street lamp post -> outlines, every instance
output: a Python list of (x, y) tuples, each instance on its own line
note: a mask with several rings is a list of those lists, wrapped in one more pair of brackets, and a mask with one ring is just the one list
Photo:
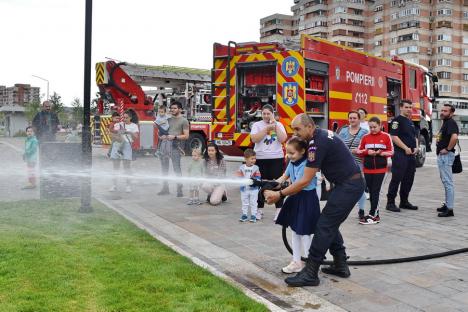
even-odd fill
[(36, 75), (31, 75), (34, 77), (42, 80), (47, 82), (47, 92), (46, 96), (47, 96), (46, 100), (49, 100), (49, 80), (46, 79)]
[(80, 212), (89, 213), (93, 211), (91, 204), (91, 179), (92, 155), (90, 121), (90, 109), (91, 87), (91, 60), (92, 26), (92, 0), (86, 0), (85, 5), (85, 25), (84, 70), (84, 93), (83, 104), (84, 111), (82, 133), (82, 166), (85, 172), (89, 174), (82, 178), (81, 185), (81, 201)]

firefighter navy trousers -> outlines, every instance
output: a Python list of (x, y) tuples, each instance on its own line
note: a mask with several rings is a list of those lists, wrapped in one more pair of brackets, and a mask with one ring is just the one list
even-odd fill
[(413, 183), (415, 175), (416, 169), (416, 160), (414, 155), (407, 155), (403, 152), (395, 149), (395, 153), (392, 159), (392, 177), (389, 185), (387, 197), (388, 203), (395, 203), (395, 199), (397, 195), (398, 189), (400, 186), (400, 202), (403, 203), (407, 202)]

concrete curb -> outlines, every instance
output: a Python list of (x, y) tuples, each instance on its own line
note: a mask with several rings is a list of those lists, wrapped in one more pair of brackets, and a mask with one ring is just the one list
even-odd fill
[(164, 237), (160, 235), (152, 229), (147, 227), (135, 219), (130, 217), (118, 208), (113, 205), (107, 201), (102, 199), (97, 198), (101, 203), (113, 210), (128, 220), (135, 224), (139, 228), (144, 230), (159, 241), (173, 250), (177, 253), (185, 257), (189, 258), (192, 262), (201, 267), (207, 270), (214, 275), (228, 281), (232, 284), (243, 291), (244, 294), (258, 302), (263, 304), (268, 307), (269, 311), (280, 312), (285, 311), (271, 302), (260, 296), (255, 293), (249, 289), (207, 263), (191, 254)]
[[(341, 308), (301, 288), (289, 288), (284, 285), (283, 281), (265, 271), (259, 267), (199, 237), (143, 208), (128, 202), (119, 201), (124, 207), (98, 196), (97, 200), (111, 209), (115, 211), (140, 228), (146, 231), (155, 238), (176, 252), (188, 258), (197, 265), (208, 270), (213, 274), (225, 280), (240, 289), (245, 294), (254, 300), (263, 304), (271, 311), (319, 311), (323, 312), (334, 311), (346, 311)], [(268, 289), (265, 285), (275, 285), (272, 289)], [(209, 253), (213, 257), (207, 258), (204, 254)], [(227, 267), (232, 268), (232, 271), (224, 269)], [(258, 277), (258, 284), (253, 276)]]

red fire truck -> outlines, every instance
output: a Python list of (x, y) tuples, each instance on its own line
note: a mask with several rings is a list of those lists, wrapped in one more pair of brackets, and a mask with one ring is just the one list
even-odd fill
[(436, 85), (437, 78), (422, 66), (410, 63), (396, 57), (390, 60), (378, 57), (324, 40), (302, 34), (300, 42), (291, 46), (275, 43), (255, 43), (237, 44), (231, 41), (226, 45), (215, 43), (213, 48), (212, 91), (212, 122), (209, 139), (215, 139), (227, 155), (241, 155), (242, 150), (252, 145), (249, 132), (252, 123), (261, 118), (258, 108), (265, 104), (273, 105), (288, 133), (292, 133), (290, 126), (292, 120), (297, 114), (306, 113), (313, 117), (318, 127), (331, 129), (335, 131), (347, 123), (347, 112), (363, 108), (369, 113), (367, 117), (378, 116), (383, 122), (385, 130), (389, 129), (387, 121), (399, 114), (398, 102), (402, 99), (410, 99), (413, 103), (413, 121), (420, 130), (420, 142), (421, 152), (418, 156), (418, 165), (423, 166), (426, 151), (431, 149), (432, 134), (431, 125), (432, 103), (437, 90)]
[[(210, 110), (211, 104), (210, 75), (208, 70), (168, 66), (151, 66), (111, 61), (96, 63), (96, 82), (99, 88), (99, 96), (97, 102), (97, 113), (92, 123), (95, 144), (110, 145), (108, 126), (111, 121), (111, 115), (114, 110), (121, 114), (128, 109), (134, 109), (139, 119), (140, 137), (134, 144), (134, 148), (140, 151), (154, 151), (157, 145), (157, 131), (153, 123), (155, 119), (155, 106), (163, 104), (169, 105), (171, 101), (177, 100), (183, 103), (185, 116), (190, 120), (190, 136), (187, 146), (187, 150), (198, 146), (203, 147), (209, 134), (211, 115)], [(142, 86), (154, 88), (143, 90)]]

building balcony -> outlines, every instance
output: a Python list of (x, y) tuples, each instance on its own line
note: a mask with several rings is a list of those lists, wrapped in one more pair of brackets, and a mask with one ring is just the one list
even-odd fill
[(261, 27), (260, 30), (262, 32), (266, 32), (277, 29), (280, 29), (289, 30), (291, 31), (297, 28), (290, 25), (278, 24), (274, 24), (266, 27)]
[(260, 38), (260, 42), (263, 43), (275, 42), (282, 43), (286, 40), (290, 38), (287, 36), (276, 34), (274, 34), (272, 35), (265, 36)]
[(327, 5), (321, 4), (316, 4), (318, 5), (313, 5), (306, 8), (305, 7), (303, 11), (301, 11), (301, 13), (307, 15), (305, 14), (310, 14), (314, 12), (321, 11), (325, 11), (325, 16), (327, 15), (328, 7)]
[(317, 26), (313, 27), (305, 28), (306, 29), (302, 30), (308, 34), (311, 33), (319, 33), (317, 32), (324, 33), (328, 33), (328, 28), (323, 26)]

